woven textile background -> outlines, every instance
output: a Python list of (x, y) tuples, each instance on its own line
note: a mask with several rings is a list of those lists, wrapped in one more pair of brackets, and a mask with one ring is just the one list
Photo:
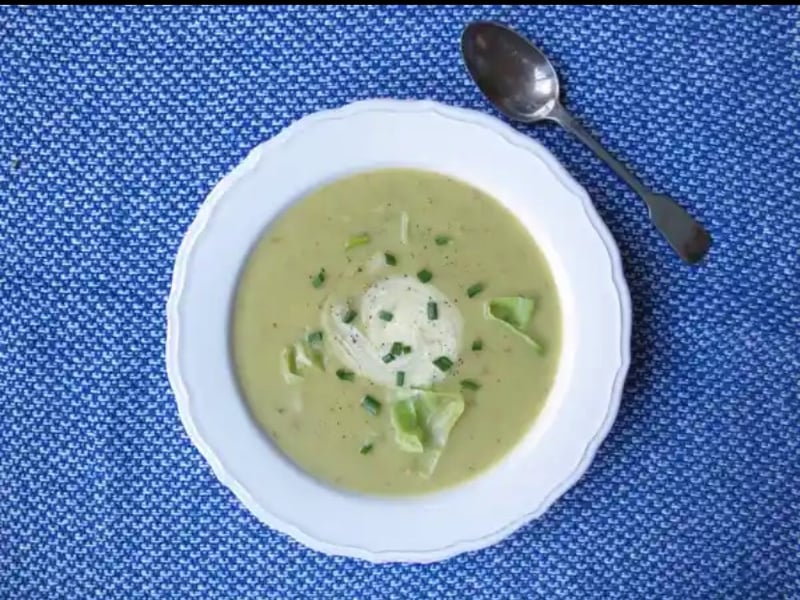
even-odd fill
[[(197, 598), (441, 598), (800, 598), (800, 161), (800, 13), (797, 7), (659, 8), (520, 7), (0, 8), (0, 598)], [(650, 225), (642, 205), (618, 179), (566, 133), (548, 124), (525, 129), (553, 151), (589, 192), (621, 248), (634, 307), (633, 360), (618, 420), (586, 476), (544, 516), (490, 549), (431, 565), (376, 565), (314, 553), (258, 523), (215, 478), (181, 427), (164, 368), (165, 310), (174, 256), (184, 232), (209, 189), (253, 147), (306, 113), (370, 97), (426, 98), (489, 111), (460, 62), (458, 39), (464, 23), (473, 18), (497, 18), (522, 30), (552, 54), (563, 80), (568, 106), (649, 184), (676, 197), (708, 225), (716, 242), (706, 265), (694, 269), (682, 265)]]

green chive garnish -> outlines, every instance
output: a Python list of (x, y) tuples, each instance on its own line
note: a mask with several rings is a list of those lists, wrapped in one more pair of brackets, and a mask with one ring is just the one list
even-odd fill
[(477, 283), (470, 286), (467, 290), (467, 295), (471, 298), (483, 291), (485, 286), (481, 283)]
[(352, 248), (368, 244), (370, 240), (370, 236), (367, 234), (359, 234), (361, 235), (356, 235), (349, 238), (345, 246), (346, 249), (348, 250)]
[(453, 366), (453, 362), (449, 358), (445, 356), (441, 356), (433, 361), (433, 364), (437, 366), (440, 370), (444, 372), (449, 370)]
[(391, 353), (387, 353), (389, 354), (384, 355), (382, 359), (384, 363), (389, 363), (395, 360), (396, 356)]
[(324, 284), (326, 276), (324, 268), (321, 268), (318, 274), (312, 279), (311, 283), (314, 288), (320, 288)]
[(401, 388), (404, 384), (405, 378), (405, 372), (399, 370), (396, 374), (396, 385)]
[(369, 413), (375, 416), (379, 414), (381, 407), (380, 402), (370, 395), (366, 395), (363, 399), (361, 404)]
[(411, 353), (412, 349), (412, 347), (404, 344), (402, 352), (403, 354), (407, 354)]
[(404, 345), (400, 342), (394, 342), (391, 347), (390, 351), (393, 355), (398, 356), (399, 356), (404, 353)]
[(389, 312), (390, 311), (381, 310), (379, 313), (379, 318), (382, 320), (387, 322), (392, 321), (393, 317), (393, 313)]
[(346, 313), (343, 318), (343, 323), (347, 324), (351, 323), (355, 318), (357, 315), (356, 311), (352, 309), (348, 309)]
[(421, 270), (417, 274), (418, 279), (423, 283), (427, 283), (431, 280), (433, 275), (432, 274), (429, 270), (425, 269)]
[(384, 254), (385, 258), (385, 263), (390, 266), (396, 266), (397, 262), (395, 255), (388, 252)]
[(340, 380), (352, 382), (354, 379), (354, 372), (341, 368), (336, 371), (336, 375)]
[(437, 235), (435, 238), (435, 243), (440, 246), (441, 246), (445, 245), (449, 243), (451, 239), (449, 236), (443, 235)]
[(481, 339), (477, 339), (473, 341), (472, 346), (472, 350), (475, 351), (481, 351), (483, 348), (483, 343)]
[(481, 385), (477, 382), (473, 380), (469, 379), (461, 380), (461, 387), (467, 390), (476, 391), (481, 388)]
[(437, 302), (429, 301), (427, 305), (427, 315), (429, 320), (438, 320), (438, 307), (436, 303)]
[(373, 448), (373, 444), (372, 443), (368, 443), (361, 446), (360, 450), (360, 454), (365, 455), (369, 453), (370, 453)]
[(316, 344), (321, 343), (323, 339), (323, 331), (315, 331), (310, 333), (307, 337), (308, 342), (313, 345)]

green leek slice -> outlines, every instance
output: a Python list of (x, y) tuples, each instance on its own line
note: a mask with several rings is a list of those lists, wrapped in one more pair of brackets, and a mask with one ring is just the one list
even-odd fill
[(292, 345), (285, 348), (284, 349), (281, 354), (281, 369), (284, 379), (288, 383), (294, 383), (304, 379), (300, 373), (297, 362), (297, 351), (296, 346)]
[(369, 234), (361, 234), (352, 236), (348, 239), (345, 245), (345, 249), (349, 250), (356, 247), (368, 244), (371, 238), (370, 238)]
[(402, 244), (408, 244), (409, 230), (409, 218), (408, 213), (404, 211), (401, 215), (400, 230), (400, 236)]
[(395, 432), (395, 441), (403, 451), (415, 453), (420, 453), (424, 451), (423, 442), (424, 433), (419, 426), (415, 403), (411, 400), (402, 400), (392, 404), (391, 415), (391, 422)]
[(488, 318), (494, 319), (508, 327), (522, 338), (537, 351), (542, 351), (541, 345), (527, 335), (526, 330), (532, 316), (535, 304), (533, 299), (517, 296), (512, 297), (502, 297), (494, 298), (488, 301), (485, 306), (485, 312)]
[(324, 352), (324, 335), (322, 331), (317, 330), (308, 332), (304, 336), (302, 340), (284, 348), (281, 354), (281, 369), (284, 379), (288, 383), (296, 383), (304, 378), (303, 370), (307, 367), (312, 366), (321, 370), (326, 371), (326, 364)]
[(417, 465), (419, 473), (426, 478), (433, 474), (453, 428), (463, 413), (465, 405), (461, 394), (414, 389), (400, 391), (391, 408), (391, 419), (395, 434), (395, 440), (402, 450), (420, 455)]
[(300, 344), (300, 352), (305, 362), (321, 370), (325, 371), (325, 366), (324, 345), (322, 339), (322, 335), (316, 336), (315, 334), (320, 332), (314, 332), (311, 334), (306, 335), (304, 340)]

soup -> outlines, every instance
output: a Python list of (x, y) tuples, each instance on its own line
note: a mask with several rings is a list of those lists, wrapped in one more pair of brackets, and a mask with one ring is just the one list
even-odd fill
[(464, 183), (436, 173), (405, 169), (386, 169), (353, 175), (323, 186), (298, 201), (274, 221), (251, 252), (241, 274), (232, 314), (232, 351), (235, 370), (244, 399), (256, 421), (286, 455), (309, 474), (338, 487), (362, 493), (397, 495), (424, 493), (453, 486), (487, 470), (515, 446), (539, 415), (554, 379), (560, 353), (561, 315), (557, 290), (543, 254), (525, 228), (497, 200)]

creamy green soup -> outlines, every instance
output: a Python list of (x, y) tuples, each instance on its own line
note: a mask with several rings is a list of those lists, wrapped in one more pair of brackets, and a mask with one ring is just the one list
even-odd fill
[(496, 463), (523, 437), (540, 412), (554, 380), (560, 353), (561, 317), (558, 293), (544, 256), (525, 228), (497, 200), (459, 181), (434, 173), (399, 168), (357, 174), (328, 184), (295, 203), (270, 225), (251, 253), (241, 274), (232, 317), (232, 351), (240, 389), (255, 419), (276, 445), (301, 468), (332, 485), (359, 492), (396, 495), (429, 492), (465, 481)]

